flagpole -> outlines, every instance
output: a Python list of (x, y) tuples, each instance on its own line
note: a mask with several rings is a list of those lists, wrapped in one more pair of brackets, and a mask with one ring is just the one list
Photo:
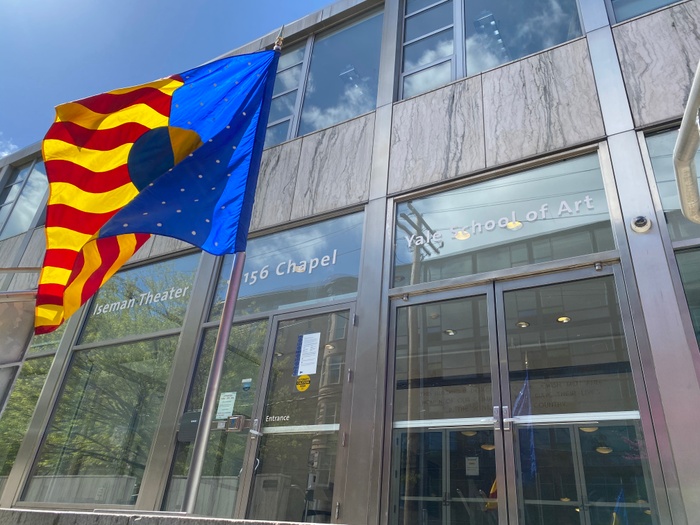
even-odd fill
[(245, 252), (235, 252), (230, 276), (214, 350), (196, 437), (193, 447), (192, 454), (182, 507), (182, 511), (188, 514), (194, 513), (201, 478), (204, 464), (211, 425), (215, 412), (216, 400), (222, 374), (229, 337), (231, 329), (246, 256)]

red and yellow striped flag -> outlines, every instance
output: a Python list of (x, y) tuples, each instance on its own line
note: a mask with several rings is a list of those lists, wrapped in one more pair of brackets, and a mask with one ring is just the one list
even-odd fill
[(38, 286), (35, 327), (36, 334), (53, 331), (73, 313), (148, 240), (150, 234), (127, 234), (98, 239), (97, 234), (104, 224), (139, 193), (128, 169), (129, 154), (135, 141), (150, 130), (168, 125), (173, 92), (184, 83), (178, 78), (172, 77), (130, 88), (121, 89), (58, 106), (56, 119), (46, 135), (42, 147), (50, 187), (46, 223), (46, 255)]

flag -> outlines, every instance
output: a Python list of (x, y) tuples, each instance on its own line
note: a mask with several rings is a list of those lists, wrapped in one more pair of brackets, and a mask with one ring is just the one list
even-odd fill
[(46, 220), (46, 252), (38, 287), (34, 333), (52, 332), (94, 294), (152, 235), (157, 234), (181, 239), (216, 255), (244, 251), (257, 179), (278, 56), (277, 50), (225, 58), (177, 75), (138, 86), (112, 91), (56, 107), (56, 118), (41, 146), (50, 186)]
[(625, 501), (624, 493), (624, 489), (621, 485), (620, 491), (618, 495), (615, 507), (612, 514), (612, 518), (611, 525), (629, 525), (629, 522), (627, 514), (627, 508), (623, 505)]

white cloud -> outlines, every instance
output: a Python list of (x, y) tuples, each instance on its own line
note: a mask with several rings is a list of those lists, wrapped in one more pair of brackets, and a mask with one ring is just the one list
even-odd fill
[(20, 148), (13, 143), (11, 139), (7, 140), (3, 139), (3, 132), (0, 131), (0, 158), (4, 157), (18, 150)]

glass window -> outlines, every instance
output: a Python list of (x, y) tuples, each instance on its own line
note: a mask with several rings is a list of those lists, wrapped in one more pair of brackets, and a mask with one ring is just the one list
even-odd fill
[(0, 494), (5, 484), (27, 429), (36, 404), (50, 367), (53, 357), (44, 357), (25, 361), (4, 409), (1, 414), (0, 421)]
[(502, 177), (399, 204), (396, 215), (394, 265), (394, 286), (403, 286), (571, 257), (614, 249), (614, 242), (597, 154), (592, 154), (536, 168), (518, 174)]
[[(358, 213), (249, 240), (243, 278), (237, 301), (236, 314), (242, 315), (294, 306), (302, 306), (354, 296), (357, 290), (363, 221), (364, 214)], [(212, 309), (211, 320), (220, 318), (233, 257), (226, 256)]]
[(290, 138), (289, 133), (295, 114), (295, 107), (301, 85), (305, 53), (305, 45), (285, 50), (280, 57), (277, 69), (277, 73), (273, 90), (273, 95), (265, 141), (265, 147), (270, 147), (278, 144)]
[(679, 252), (676, 255), (684, 290), (690, 311), (690, 313), (696, 337), (700, 344), (700, 250), (697, 249)]
[[(406, 98), (443, 85), (454, 79), (474, 75), (497, 66), (552, 47), (582, 36), (576, 0), (536, 0), (526, 3), (514, 3), (507, 0), (464, 0), (464, 34), (453, 36), (453, 21), (462, 7), (451, 1), (434, 3), (424, 0), (406, 2), (404, 35), (402, 97)], [(465, 57), (464, 62), (452, 64), (454, 55)], [(439, 68), (436, 62), (444, 62)]]
[(23, 496), (23, 500), (50, 502), (131, 505), (135, 503), (156, 427), (178, 337), (169, 337), (136, 343), (104, 347), (75, 353), (45, 439), (40, 450), (29, 482)]
[(611, 0), (611, 3), (616, 21), (620, 22), (654, 10), (677, 2), (677, 0)]
[(151, 333), (161, 330), (180, 327), (192, 292), (192, 287), (200, 253), (186, 256), (119, 272), (100, 288), (90, 306), (90, 313), (80, 339), (81, 344), (122, 337)]
[(381, 13), (326, 36), (319, 36), (314, 43), (304, 98), (298, 135), (303, 135), (319, 129), (327, 127), (375, 109), (379, 74), (379, 53), (383, 18)]
[[(305, 44), (284, 51), (279, 60), (265, 142), (265, 147), (274, 146), (297, 135), (303, 135), (344, 121), (375, 109), (378, 83), (379, 55), (382, 25), (382, 14), (378, 13), (328, 34), (316, 35), (311, 52), (307, 56)], [(303, 103), (299, 111), (299, 95), (303, 91)]]
[(30, 301), (24, 301), (4, 302), (0, 303), (0, 364), (3, 364), (21, 360), (28, 342), (32, 334), (34, 321), (34, 300)]
[[(266, 320), (247, 324), (233, 326), (231, 332), (218, 394), (220, 400), (224, 395), (233, 400), (224, 411), (220, 402), (214, 419), (223, 420), (232, 415), (244, 415), (248, 420), (252, 417), (253, 402), (259, 390), (258, 386), (263, 350), (268, 324)], [(232, 518), (239, 486), (240, 474), (249, 436), (247, 432), (230, 432), (211, 430), (194, 514)], [(181, 511), (191, 458), (192, 442), (178, 442), (174, 462), (163, 510)], [(188, 412), (201, 410), (218, 329), (209, 329), (205, 334), (202, 352), (187, 407)]]
[[(700, 238), (700, 224), (692, 222), (684, 217), (680, 209), (680, 204), (673, 163), (673, 151), (678, 135), (678, 131), (674, 130), (648, 136), (646, 140), (654, 175), (668, 227), (670, 237), (672, 241), (677, 241)], [(695, 158), (696, 167), (700, 166), (700, 151)]]
[(8, 238), (28, 230), (37, 213), (48, 188), (48, 182), (43, 162), (36, 162), (33, 167), (31, 162), (14, 170), (7, 185), (0, 191), (0, 239)]

